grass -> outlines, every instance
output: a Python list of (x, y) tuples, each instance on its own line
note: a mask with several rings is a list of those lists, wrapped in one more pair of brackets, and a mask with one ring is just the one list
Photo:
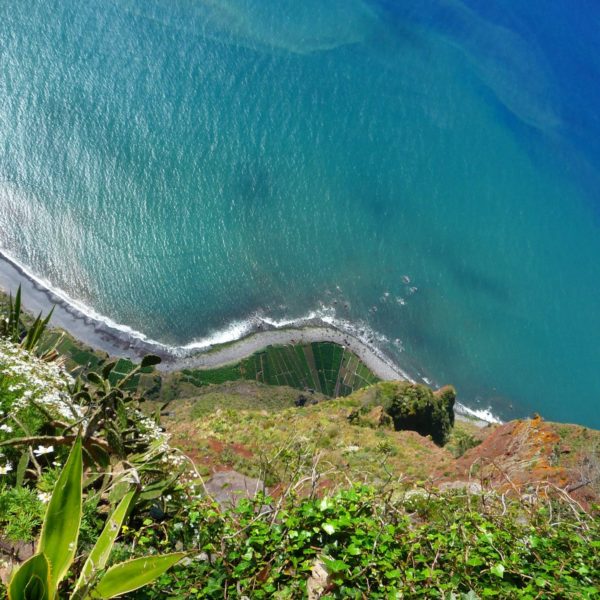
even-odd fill
[(352, 424), (348, 418), (361, 402), (354, 396), (325, 400), (313, 405), (300, 408), (293, 406), (292, 397), (299, 395), (289, 388), (267, 387), (257, 383), (237, 382), (209, 389), (199, 396), (171, 404), (171, 413), (164, 423), (172, 436), (172, 442), (194, 458), (197, 465), (208, 472), (234, 464), (235, 470), (252, 477), (265, 477), (269, 485), (285, 481), (292, 471), (290, 465), (318, 455), (325, 485), (330, 486), (352, 482), (382, 483), (390, 479), (406, 478), (411, 481), (424, 481), (433, 475), (438, 476), (451, 467), (454, 459), (450, 451), (438, 447), (429, 440), (411, 431), (395, 431), (390, 427), (380, 427), (365, 420), (359, 424)]

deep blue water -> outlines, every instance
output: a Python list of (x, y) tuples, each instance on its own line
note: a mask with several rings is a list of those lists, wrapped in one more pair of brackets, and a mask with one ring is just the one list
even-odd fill
[(99, 313), (167, 344), (184, 345), (214, 337), (238, 336), (252, 315), (278, 320), (317, 313), (362, 333), (412, 372), (437, 383), (454, 383), (464, 404), (491, 408), (503, 418), (538, 411), (548, 418), (600, 427), (600, 5), (591, 1), (325, 0), (15, 0), (0, 2), (0, 247), (40, 276)]

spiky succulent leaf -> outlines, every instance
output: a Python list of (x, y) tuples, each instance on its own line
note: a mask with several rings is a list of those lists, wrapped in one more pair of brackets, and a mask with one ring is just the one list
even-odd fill
[(185, 557), (185, 553), (172, 553), (166, 555), (143, 557), (117, 564), (108, 569), (98, 584), (91, 592), (91, 597), (105, 599), (113, 598), (140, 588), (150, 583), (159, 577), (171, 567)]
[(82, 515), (82, 478), (83, 474), (82, 459), (82, 439), (78, 437), (72, 449), (56, 484), (50, 501), (47, 508), (40, 539), (38, 546), (38, 553), (43, 553), (49, 561), (52, 585), (56, 586), (64, 577), (74, 558)]
[(145, 355), (142, 359), (140, 366), (143, 368), (156, 365), (161, 363), (161, 358), (155, 355), (149, 354), (150, 355)]
[(135, 494), (132, 490), (121, 501), (113, 513), (107, 520), (104, 528), (94, 547), (90, 553), (84, 565), (77, 583), (75, 590), (76, 591), (88, 584), (92, 579), (95, 573), (105, 568), (107, 562), (117, 536), (119, 533), (132, 501)]
[(52, 585), (50, 575), (50, 569), (48, 561), (44, 554), (39, 553), (34, 555), (24, 562), (13, 575), (9, 583), (8, 590), (8, 596), (9, 600), (52, 600), (55, 596), (55, 589)]

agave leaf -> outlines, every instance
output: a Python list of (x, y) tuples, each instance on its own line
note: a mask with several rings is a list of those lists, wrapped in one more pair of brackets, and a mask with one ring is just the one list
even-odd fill
[(12, 330), (13, 340), (15, 343), (19, 341), (18, 339), (19, 335), (19, 326), (21, 311), (21, 286), (19, 285), (16, 295), (14, 303), (11, 308), (12, 318)]
[(40, 322), (36, 338), (33, 343), (33, 347), (37, 346), (37, 345), (45, 331), (54, 311), (55, 306), (53, 306), (47, 316)]
[(29, 329), (25, 338), (22, 344), (24, 348), (30, 351), (34, 349), (39, 342), (53, 313), (54, 307), (52, 309), (45, 319), (42, 319), (42, 313), (40, 312), (33, 325)]
[(19, 286), (14, 301), (11, 293), (9, 296), (9, 303), (8, 322), (6, 326), (6, 334), (13, 343), (19, 343), (19, 328), (21, 308), (21, 286)]
[(106, 379), (117, 363), (116, 359), (115, 361), (111, 361), (105, 365), (104, 366), (102, 370), (102, 376)]
[(93, 589), (91, 593), (92, 598), (108, 599), (140, 588), (153, 581), (186, 556), (186, 553), (172, 553), (163, 555), (137, 558), (115, 565), (108, 569), (98, 584)]
[(97, 373), (92, 371), (88, 373), (87, 374), (87, 379), (91, 382), (99, 387), (104, 387), (104, 379)]
[(135, 492), (131, 491), (121, 501), (113, 513), (108, 519), (103, 530), (94, 547), (90, 553), (83, 567), (74, 592), (76, 592), (82, 587), (89, 584), (95, 573), (105, 568), (107, 562), (117, 536), (121, 529), (124, 520), (134, 496)]
[(141, 368), (145, 368), (147, 367), (156, 365), (161, 363), (162, 359), (159, 357), (155, 355), (149, 354), (150, 355), (145, 355), (142, 359), (140, 366)]
[(14, 316), (17, 321), (20, 317), (21, 309), (21, 285), (19, 285), (17, 291), (14, 304)]
[(29, 464), (30, 456), (28, 451), (24, 451), (19, 460), (16, 471), (16, 487), (20, 488), (23, 484), (28, 464)]
[(56, 587), (63, 578), (72, 562), (75, 554), (82, 513), (82, 439), (78, 437), (72, 449), (56, 484), (50, 501), (45, 516), (38, 548), (38, 553), (44, 553), (50, 565), (52, 586)]
[(37, 331), (41, 322), (41, 317), (42, 313), (40, 312), (37, 317), (33, 325), (29, 329), (25, 338), (22, 343), (25, 349), (30, 350), (33, 348), (35, 338), (37, 337)]
[(10, 581), (8, 589), (8, 596), (9, 600), (53, 600), (55, 593), (55, 588), (53, 588), (50, 579), (50, 569), (48, 561), (44, 554), (39, 553), (34, 555), (24, 562), (13, 575)]

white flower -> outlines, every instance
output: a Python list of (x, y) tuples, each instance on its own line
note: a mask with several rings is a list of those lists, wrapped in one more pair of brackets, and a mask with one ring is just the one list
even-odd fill
[(39, 444), (38, 448), (33, 451), (35, 456), (42, 456), (42, 455), (51, 453), (54, 451), (54, 447), (51, 445), (46, 447)]
[(5, 466), (4, 467), (0, 466), (0, 475), (5, 475), (9, 472), (13, 470), (10, 462), (7, 462)]
[(37, 496), (40, 501), (45, 504), (49, 502), (51, 498), (51, 494), (47, 492), (38, 492)]
[(7, 433), (12, 433), (13, 430), (10, 426), (6, 424), (2, 424), (1, 426), (0, 424), (0, 431), (3, 431)]

